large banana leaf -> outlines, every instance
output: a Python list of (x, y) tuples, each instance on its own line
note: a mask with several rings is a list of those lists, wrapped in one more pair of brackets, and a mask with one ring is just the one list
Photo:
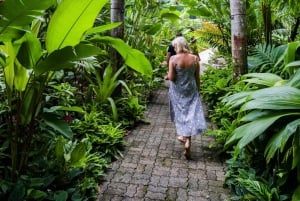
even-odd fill
[(82, 44), (80, 43), (74, 47), (68, 46), (58, 50), (56, 50), (50, 54), (47, 58), (39, 63), (38, 64), (34, 69), (36, 75), (41, 75), (41, 74), (46, 72), (53, 71), (70, 68), (74, 66), (74, 62), (87, 57), (94, 56), (100, 53), (101, 52), (99, 48), (95, 46), (88, 44)]
[(26, 88), (29, 78), (29, 73), (27, 69), (25, 68), (16, 60), (15, 63), (16, 63), (15, 66), (14, 83), (15, 89), (18, 91), (24, 91)]
[(86, 31), (83, 37), (84, 38), (85, 38), (90, 35), (92, 34), (96, 34), (97, 33), (102, 32), (113, 29), (121, 25), (122, 24), (121, 22), (117, 22), (117, 23), (108, 24), (100, 26), (94, 27), (91, 28)]
[(152, 76), (152, 66), (148, 59), (147, 59), (143, 53), (136, 49), (133, 49), (122, 40), (120, 39), (107, 36), (103, 36), (105, 37), (95, 37), (91, 40), (96, 42), (98, 41), (109, 44), (110, 45), (119, 52), (122, 57), (125, 61), (126, 65), (130, 66), (130, 67), (144, 75), (150, 77)]
[(43, 15), (43, 11), (53, 5), (55, 1), (53, 0), (42, 0), (44, 1), (38, 0), (6, 0), (0, 3), (0, 9), (1, 16), (0, 21), (0, 40), (8, 40), (14, 37), (15, 33), (13, 32), (20, 30), (26, 31), (30, 29), (29, 25), (30, 25), (33, 20), (34, 19), (38, 18)]
[(15, 52), (13, 46), (11, 42), (5, 42), (4, 44), (0, 46), (1, 52), (6, 53), (4, 54), (9, 55), (7, 59), (6, 60), (6, 67), (5, 65), (4, 70), (5, 80), (7, 85), (11, 92), (13, 88), (13, 87), (15, 71), (14, 64), (15, 56), (16, 58)]
[(22, 65), (23, 66), (28, 69), (32, 69), (36, 64), (42, 55), (42, 49), (41, 44), (38, 38), (34, 36), (34, 34), (30, 33), (27, 33), (18, 41), (13, 45), (19, 45), (16, 43), (20, 43), (20, 47), (18, 52), (17, 57), (18, 60)]
[(51, 19), (48, 27), (46, 39), (46, 48), (50, 53), (58, 49), (61, 49), (67, 46), (74, 46), (78, 44), (82, 38), (85, 31), (92, 27), (97, 16), (102, 8), (107, 2), (107, 0), (64, 0), (58, 7)]

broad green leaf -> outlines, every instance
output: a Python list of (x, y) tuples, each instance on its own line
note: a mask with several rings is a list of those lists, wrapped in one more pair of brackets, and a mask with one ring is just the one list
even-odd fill
[(9, 27), (7, 27), (2, 33), (1, 35), (0, 33), (0, 41), (7, 42), (11, 42), (13, 40), (18, 39), (22, 37), (24, 35), (25, 31), (24, 31), (17, 29)]
[(46, 59), (42, 61), (34, 68), (34, 72), (38, 75), (51, 71), (55, 71), (69, 68), (74, 67), (74, 61), (78, 61), (83, 58), (88, 58), (86, 57), (94, 56), (101, 53), (101, 50), (97, 47), (92, 45), (86, 44), (82, 44), (80, 43), (73, 48), (69, 46), (55, 51), (49, 55)]
[(74, 112), (85, 113), (85, 112), (82, 107), (74, 106), (66, 107), (68, 106), (55, 106), (51, 107), (52, 108), (45, 110), (48, 112), (52, 112), (60, 110), (61, 111), (67, 111)]
[(158, 23), (154, 24), (150, 24), (152, 25), (146, 24), (148, 25), (143, 25), (141, 28), (141, 30), (150, 35), (154, 35), (155, 34), (161, 29), (162, 25), (161, 23)]
[(36, 108), (34, 107), (36, 106), (35, 103), (38, 92), (38, 89), (34, 86), (29, 86), (24, 93), (24, 96), (22, 100), (22, 103), (20, 111), (21, 123), (25, 125), (30, 123), (34, 114)]
[(256, 99), (270, 97), (278, 96), (282, 97), (286, 97), (293, 96), (295, 97), (299, 95), (300, 94), (300, 90), (296, 88), (288, 86), (274, 86), (276, 87), (271, 87), (258, 90), (254, 91), (251, 93), (251, 97), (252, 99)]
[(74, 46), (78, 44), (82, 38), (85, 31), (92, 27), (97, 16), (102, 8), (107, 2), (107, 0), (64, 0), (58, 7), (51, 18), (48, 28), (46, 38), (46, 46), (47, 50), (51, 53), (56, 50), (61, 49), (68, 46)]
[(250, 73), (243, 76), (251, 79), (246, 79), (241, 81), (251, 83), (257, 84), (261, 84), (267, 86), (272, 86), (279, 81), (283, 80), (282, 79), (282, 78), (275, 74), (269, 73)]
[(160, 17), (163, 18), (173, 21), (176, 21), (180, 19), (180, 12), (178, 11), (162, 10), (160, 13)]
[(269, 96), (265, 98), (261, 98), (249, 101), (246, 103), (241, 107), (241, 111), (243, 111), (255, 109), (262, 109), (279, 110), (283, 110), (294, 109), (296, 110), (300, 108), (300, 94), (296, 96), (281, 97), (274, 94), (274, 96)]
[(29, 78), (29, 74), (28, 70), (21, 65), (18, 61), (15, 61), (15, 77), (14, 81), (15, 89), (18, 91), (24, 91), (26, 88)]
[(66, 143), (64, 138), (62, 136), (58, 136), (57, 139), (55, 149), (55, 155), (57, 160), (63, 162), (64, 160), (64, 147), (65, 143)]
[(287, 85), (290, 86), (294, 87), (299, 89), (300, 87), (300, 81), (299, 83), (300, 77), (300, 69), (298, 69), (294, 75), (289, 79)]
[(88, 150), (87, 151), (87, 147), (86, 142), (83, 142), (83, 141), (78, 144), (77, 145), (72, 152), (71, 155), (70, 161), (72, 166), (74, 166), (79, 162), (80, 162), (81, 159), (85, 157)]
[(2, 52), (9, 56), (6, 60), (6, 67), (5, 65), (4, 70), (5, 80), (7, 85), (10, 90), (12, 91), (13, 87), (15, 73), (14, 66), (15, 57), (15, 52), (13, 46), (11, 42), (5, 42), (4, 45), (0, 46)]
[(37, 177), (30, 178), (30, 187), (35, 187), (42, 188), (46, 187), (52, 183), (55, 180), (56, 176), (54, 175), (50, 175), (52, 174), (48, 175), (47, 173), (47, 176)]
[[(297, 50), (300, 46), (300, 42), (298, 41), (294, 42), (292, 42), (288, 44), (286, 51), (284, 55), (284, 62), (286, 65), (290, 63), (295, 61), (296, 57), (296, 52)], [(285, 67), (283, 70), (283, 71), (287, 70), (291, 76), (292, 75), (294, 74), (294, 68), (289, 67)]]
[(67, 201), (68, 197), (68, 193), (65, 191), (56, 191), (54, 194), (53, 199), (54, 197), (54, 201)]
[(102, 32), (113, 29), (121, 25), (123, 23), (119, 22), (116, 22), (118, 23), (114, 23), (100, 26), (94, 27), (91, 28), (86, 31), (84, 37), (82, 38), (85, 38), (90, 35), (93, 34), (97, 33)]
[(24, 200), (25, 192), (26, 194), (25, 190), (25, 186), (21, 184), (18, 184), (14, 185), (12, 190), (8, 198), (8, 201), (22, 201)]
[(11, 28), (29, 30), (29, 26), (31, 22), (35, 19), (37, 19), (44, 14), (44, 10), (45, 10), (54, 5), (55, 0), (42, 0), (44, 1), (38, 0), (7, 0), (0, 3), (0, 12), (2, 16), (0, 19), (0, 35), (1, 35), (6, 32), (6, 28)]
[(285, 66), (287, 67), (300, 67), (300, 61), (292, 61), (294, 62), (290, 62), (290, 63)]
[(227, 79), (223, 78), (220, 78), (216, 83), (216, 87), (220, 89), (224, 89), (227, 85), (228, 82)]
[(21, 46), (18, 52), (17, 57), (18, 61), (22, 64), (21, 65), (28, 69), (32, 69), (36, 64), (42, 55), (42, 49), (41, 44), (38, 38), (36, 38), (32, 33), (29, 33), (25, 34), (21, 41)]
[(118, 115), (117, 108), (114, 101), (110, 96), (108, 99), (109, 103), (110, 101), (113, 116), (113, 120), (116, 121), (118, 121)]
[(42, 200), (46, 199), (48, 195), (46, 194), (48, 193), (39, 190), (33, 189), (28, 189), (27, 192), (27, 199), (34, 200)]
[(152, 76), (152, 66), (148, 59), (147, 59), (143, 53), (136, 49), (133, 49), (122, 40), (117, 38), (114, 38), (107, 36), (103, 37), (94, 38), (93, 40), (107, 43), (117, 50), (125, 61), (126, 65), (130, 66), (133, 69), (142, 74), (146, 76)]
[(298, 41), (294, 42), (292, 42), (288, 44), (288, 46), (286, 50), (285, 56), (284, 58), (285, 64), (288, 64), (295, 61), (296, 51), (298, 48), (299, 46), (300, 48), (300, 42)]
[(225, 146), (231, 145), (233, 143), (237, 141), (238, 141), (237, 147), (236, 148), (236, 152), (237, 152), (242, 148), (248, 144), (261, 134), (277, 120), (283, 116), (285, 115), (279, 115), (271, 116), (273, 115), (268, 115), (251, 122), (243, 125), (235, 129), (232, 135), (229, 140), (226, 141)]
[(59, 118), (55, 115), (50, 113), (44, 113), (43, 119), (44, 119), (45, 124), (49, 126), (60, 133), (66, 137), (66, 138), (71, 139), (73, 135), (73, 133), (66, 121), (62, 119), (57, 119)]
[(292, 201), (299, 201), (300, 199), (300, 185), (298, 185), (298, 186), (294, 192), (293, 191)]
[(210, 11), (205, 7), (200, 7), (195, 9), (191, 8), (193, 9), (188, 10), (188, 13), (193, 16), (204, 17), (210, 17), (212, 15)]
[[(272, 110), (271, 112), (269, 111), (254, 110), (250, 112), (241, 118), (240, 121), (247, 122), (253, 121), (257, 119), (262, 117), (267, 116), (271, 113), (271, 114), (275, 114)], [(281, 112), (280, 114), (282, 114)]]
[(239, 106), (243, 104), (248, 100), (250, 96), (253, 92), (251, 91), (248, 92), (246, 91), (238, 93), (237, 93), (230, 96), (226, 97), (221, 101), (225, 103), (225, 104), (231, 108), (234, 108)]
[(292, 161), (292, 165), (291, 169), (295, 169), (296, 167), (297, 171), (297, 181), (300, 182), (300, 157), (299, 159), (300, 151), (300, 143), (299, 145), (300, 140), (299, 129), (298, 132), (294, 134), (294, 137), (292, 145), (293, 149), (292, 151), (293, 151)]
[(269, 162), (274, 156), (277, 151), (283, 151), (284, 147), (285, 147), (286, 143), (291, 136), (294, 135), (300, 124), (300, 119), (298, 119), (296, 120), (291, 122), (286, 126), (279, 132), (272, 136), (270, 140), (269, 140), (264, 152), (266, 157), (266, 161)]

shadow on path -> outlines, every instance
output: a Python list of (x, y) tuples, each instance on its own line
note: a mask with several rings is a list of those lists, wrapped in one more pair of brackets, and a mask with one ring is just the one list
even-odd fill
[(168, 97), (168, 89), (161, 89), (156, 92), (152, 101), (149, 105), (145, 115), (152, 123), (148, 125), (140, 125), (136, 128), (126, 137), (127, 145), (124, 152), (124, 158), (113, 162), (104, 179), (100, 186), (97, 201), (199, 201), (224, 201), (228, 199), (228, 190), (223, 189), (225, 166), (215, 153), (209, 149), (209, 144), (213, 142), (213, 138), (208, 136), (198, 135), (192, 137), (192, 160), (186, 160), (183, 154), (183, 144), (176, 140), (175, 127), (169, 118)]

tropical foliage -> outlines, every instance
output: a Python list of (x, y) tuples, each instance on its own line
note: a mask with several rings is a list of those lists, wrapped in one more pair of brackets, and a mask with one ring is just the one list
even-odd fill
[[(121, 83), (126, 87), (126, 83), (116, 78), (126, 66), (151, 80), (152, 68), (150, 62), (141, 51), (134, 49), (121, 40), (103, 35), (106, 31), (120, 25), (120, 23), (95, 26), (98, 15), (108, 1), (73, 1), (67, 0), (61, 1), (46, 0), (42, 2), (33, 0), (24, 1), (14, 0), (7, 0), (0, 3), (0, 11), (2, 16), (0, 20), (1, 43), (0, 47), (1, 57), (0, 61), (1, 67), (1, 134), (0, 138), (1, 148), (1, 187), (0, 194), (1, 200), (63, 200), (72, 199), (81, 200), (94, 199), (97, 191), (97, 184), (99, 177), (103, 176), (106, 164), (120, 155), (120, 150), (124, 144), (124, 131), (121, 125), (116, 126), (117, 114), (117, 109), (111, 96), (116, 86)], [(124, 59), (124, 67), (113, 76), (109, 69), (109, 61), (91, 62), (101, 58), (106, 58), (108, 47), (115, 48)], [(95, 115), (95, 111), (100, 107), (105, 108), (106, 99), (114, 106), (107, 115), (100, 112)], [(78, 130), (78, 124), (87, 129), (94, 125), (94, 131), (89, 136), (85, 136), (86, 131)], [(88, 73), (91, 69), (93, 73), (89, 83), (83, 80), (84, 76), (78, 72)], [(96, 71), (99, 63), (106, 68), (102, 78)], [(88, 88), (95, 89), (90, 93), (83, 93), (75, 89), (79, 86), (84, 90)], [(82, 68), (83, 63), (90, 64), (88, 68)], [(89, 122), (90, 118), (94, 118), (100, 122)], [(95, 144), (100, 146), (101, 150), (94, 149)], [(131, 96), (131, 90), (127, 86), (127, 91)], [(83, 100), (91, 100), (84, 105)], [(98, 101), (98, 106), (91, 106)], [(106, 121), (100, 120), (106, 116)], [(139, 106), (138, 99), (135, 104)]]
[[(248, 66), (249, 74), (243, 76), (239, 83), (235, 83), (229, 58), (231, 50), (229, 1), (213, 0), (182, 0), (178, 1), (132, 0), (126, 1), (124, 13), (126, 17), (124, 22), (110, 23), (108, 0), (62, 0), (6, 0), (0, 2), (0, 160), (0, 199), (12, 201), (25, 200), (95, 200), (99, 180), (105, 173), (105, 169), (110, 162), (121, 157), (126, 131), (141, 121), (145, 121), (143, 114), (153, 90), (162, 86), (162, 79), (167, 69), (164, 62), (166, 49), (177, 32), (181, 32), (189, 40), (196, 38), (199, 51), (211, 47), (217, 51), (217, 55), (226, 58), (226, 65), (222, 68), (214, 68), (212, 64), (201, 77), (201, 93), (209, 109), (209, 116), (216, 128), (206, 133), (216, 137), (215, 143), (211, 144), (228, 157), (226, 184), (235, 194), (231, 200), (299, 200), (300, 192), (299, 138), (298, 134), (299, 114), (299, 29), (300, 23), (299, 2), (295, 0), (284, 1), (272, 0), (253, 0), (247, 1)], [(123, 60), (117, 69), (112, 68), (110, 49), (116, 50)], [(111, 37), (110, 30), (121, 26), (125, 26), (124, 39)]]

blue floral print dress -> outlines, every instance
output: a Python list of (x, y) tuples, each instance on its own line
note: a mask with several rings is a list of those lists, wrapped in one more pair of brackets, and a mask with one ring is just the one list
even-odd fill
[(196, 80), (194, 75), (196, 70), (196, 65), (190, 68), (180, 68), (177, 64), (175, 55), (174, 62), (175, 60), (175, 80), (170, 82), (169, 92), (170, 108), (170, 113), (171, 119), (175, 124), (177, 134), (183, 136), (187, 137), (203, 133), (207, 128), (201, 101), (197, 88)]

